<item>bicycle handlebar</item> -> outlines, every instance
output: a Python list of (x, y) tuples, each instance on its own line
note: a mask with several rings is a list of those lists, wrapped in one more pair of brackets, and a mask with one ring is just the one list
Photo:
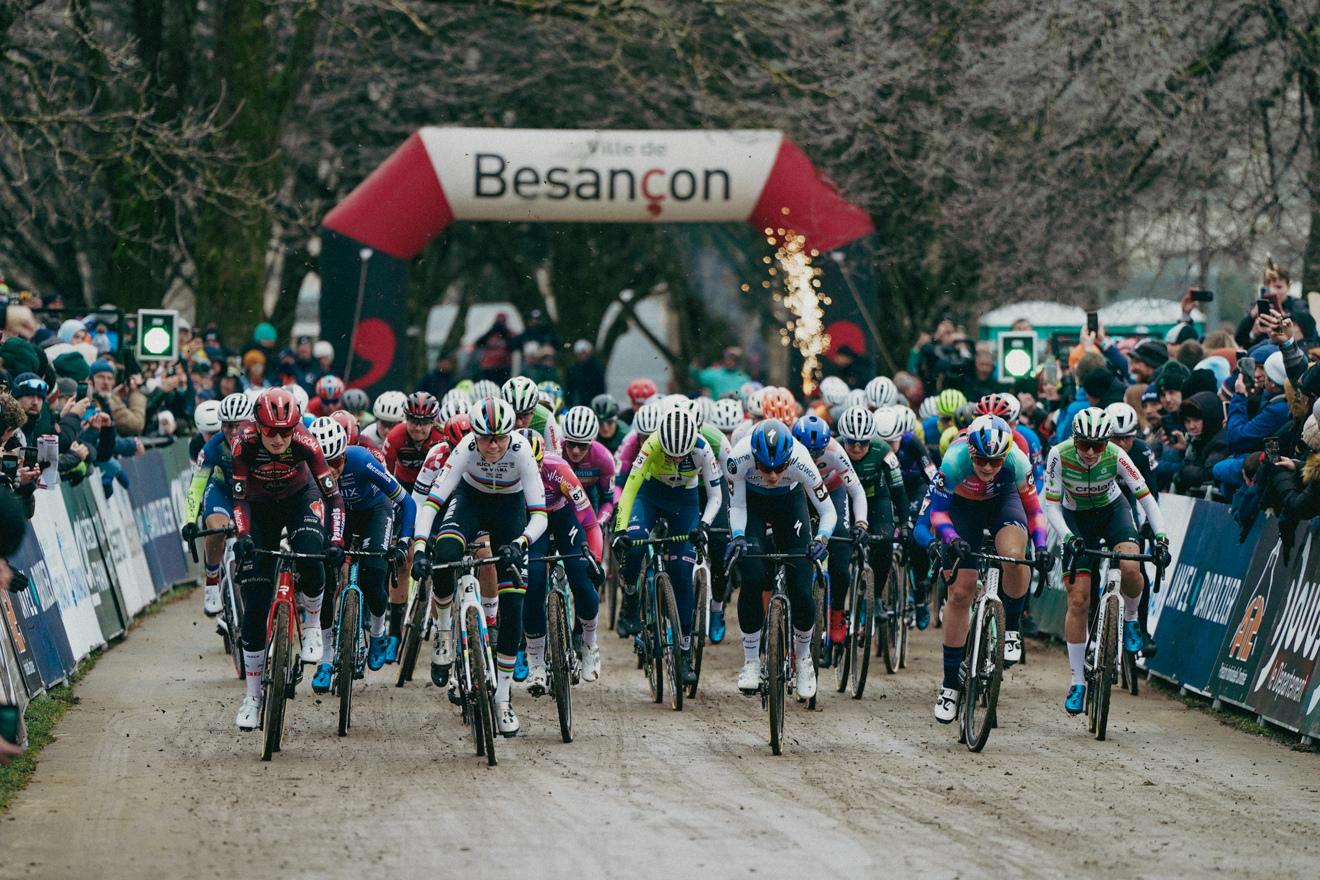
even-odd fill
[(196, 548), (195, 542), (197, 538), (208, 537), (214, 535), (232, 536), (236, 531), (233, 525), (223, 527), (211, 529), (200, 530), (196, 532), (192, 539), (188, 541), (189, 548), (194, 564), (199, 563), (199, 557)]
[(279, 559), (294, 560), (294, 561), (302, 559), (320, 561), (324, 562), (325, 558), (325, 553), (304, 553), (292, 551), (280, 550), (271, 550), (260, 548), (254, 548), (252, 552), (256, 555), (263, 555)]
[(1069, 560), (1071, 564), (1065, 567), (1065, 577), (1071, 581), (1075, 581), (1079, 557), (1090, 556), (1099, 559), (1106, 559), (1119, 562), (1126, 561), (1141, 563), (1149, 562), (1156, 565), (1156, 577), (1154, 582), (1151, 586), (1152, 594), (1158, 594), (1161, 589), (1164, 566), (1160, 565), (1154, 555), (1141, 553), (1131, 554), (1097, 548), (1093, 549), (1088, 547), (1078, 553), (1074, 553)]

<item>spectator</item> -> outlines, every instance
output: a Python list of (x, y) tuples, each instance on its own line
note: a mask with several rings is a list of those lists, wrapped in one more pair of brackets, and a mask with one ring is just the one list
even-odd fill
[(920, 378), (907, 371), (899, 371), (893, 376), (893, 380), (902, 398), (913, 408), (919, 407), (924, 397), (924, 386)]
[(54, 433), (54, 419), (49, 408), (46, 404), (46, 397), (49, 392), (49, 387), (45, 381), (33, 373), (23, 373), (14, 378), (11, 384), (11, 394), (23, 409), (27, 419), (21, 428), (29, 446), (35, 444), (38, 435)]
[(262, 322), (254, 330), (252, 340), (244, 349), (243, 353), (246, 359), (247, 353), (255, 351), (261, 353), (265, 362), (271, 362), (275, 360), (276, 350), (275, 346), (278, 337), (278, 333), (273, 325), (267, 322)]
[(1157, 372), (1162, 368), (1169, 359), (1167, 347), (1163, 342), (1151, 339), (1146, 339), (1137, 344), (1131, 351), (1129, 361), (1129, 369), (1132, 376), (1139, 382), (1149, 383), (1153, 381)]
[(1162, 430), (1167, 434), (1173, 430), (1182, 430), (1181, 409), (1184, 387), (1190, 377), (1190, 371), (1178, 361), (1169, 361), (1161, 371), (1157, 379), (1156, 386), (1159, 396), (1161, 415), (1160, 421)]
[[(1076, 358), (1073, 372), (1077, 379), (1074, 398), (1056, 419), (1054, 427), (1054, 444), (1060, 444), (1071, 436), (1073, 419), (1078, 412), (1090, 406), (1105, 406), (1114, 400), (1100, 401), (1098, 395), (1093, 401), (1087, 389), (1088, 383), (1092, 391), (1108, 390), (1112, 374), (1102, 354), (1093, 345), (1090, 350)], [(1070, 356), (1077, 354), (1079, 349), (1075, 348)]]
[[(1312, 347), (1318, 343), (1316, 322), (1305, 303), (1288, 295), (1292, 281), (1286, 270), (1275, 265), (1272, 260), (1267, 260), (1262, 280), (1264, 288), (1261, 298), (1271, 301), (1272, 310), (1286, 315), (1291, 319), (1305, 347)], [(1265, 340), (1270, 335), (1270, 325), (1262, 321), (1257, 305), (1253, 303), (1247, 314), (1238, 325), (1235, 337), (1240, 348), (1248, 349)]]
[[(10, 568), (8, 559), (18, 552), (26, 534), (25, 517), (22, 504), (10, 490), (0, 490), (0, 588), (8, 592), (21, 592), (27, 588), (28, 582), (26, 577)], [(23, 753), (23, 747), (0, 738), (0, 765), (8, 764), (12, 759)], [(23, 730), (20, 715), (20, 730), (17, 739), (19, 744), (26, 741), (26, 734)]]
[(521, 373), (539, 384), (546, 382), (560, 382), (560, 374), (555, 362), (555, 349), (548, 345), (538, 345), (534, 343), (529, 343), (526, 349), (527, 353)]
[(243, 355), (243, 383), (244, 391), (251, 388), (262, 389), (270, 386), (265, 377), (266, 358), (260, 351), (251, 350)]
[(534, 343), (540, 346), (549, 346), (553, 352), (558, 352), (561, 342), (555, 329), (546, 319), (542, 310), (533, 308), (530, 312), (524, 331), (515, 338), (512, 343), (514, 348), (523, 349), (530, 343)]
[(335, 355), (335, 351), (333, 345), (327, 340), (318, 340), (313, 347), (313, 354), (320, 367), (322, 374), (331, 373), (333, 370), (333, 363)]
[(1180, 412), (1183, 428), (1169, 431), (1169, 438), (1164, 446), (1157, 472), (1161, 477), (1172, 476), (1172, 485), (1176, 491), (1189, 494), (1202, 490), (1211, 480), (1213, 471), (1227, 456), (1227, 449), (1222, 430), (1223, 420), (1223, 405), (1218, 396), (1211, 392), (1197, 392), (1182, 402)]
[(428, 392), (438, 400), (442, 400), (447, 393), (454, 387), (456, 380), (456, 365), (453, 356), (442, 353), (437, 358), (433, 369), (423, 376), (416, 387), (416, 390)]
[(573, 350), (575, 361), (568, 369), (565, 392), (566, 396), (566, 406), (589, 406), (593, 398), (605, 392), (605, 367), (595, 355), (594, 348), (590, 342), (584, 339), (579, 339), (574, 343)]
[[(1190, 369), (1194, 369), (1205, 357), (1203, 346), (1197, 338), (1193, 337), (1184, 340), (1170, 346), (1170, 350), (1174, 358)], [(1181, 325), (1189, 328), (1191, 325)]]
[(858, 353), (848, 345), (839, 345), (828, 353), (822, 369), (822, 378), (828, 376), (837, 376), (851, 387), (860, 387), (869, 377), (863, 367), (858, 361)]
[(976, 401), (985, 395), (999, 391), (1000, 386), (995, 377), (996, 360), (994, 350), (984, 345), (978, 345), (975, 350), (971, 372), (962, 378), (958, 385), (963, 390), (969, 401)]
[(0, 393), (0, 451), (4, 452), (5, 467), (0, 470), (0, 491), (10, 491), (22, 505), (26, 518), (31, 518), (35, 510), (34, 494), (40, 469), (23, 467), (21, 461), (15, 461), (26, 444), (21, 429), (27, 418), (27, 414), (17, 400), (7, 393)]
[(313, 349), (313, 341), (310, 336), (302, 335), (297, 338), (294, 351), (293, 373), (294, 379), (309, 395), (313, 394), (316, 382), (323, 373), (323, 369), (314, 356)]
[(1214, 477), (1230, 494), (1245, 484), (1242, 472), (1243, 464), (1249, 454), (1263, 449), (1265, 440), (1283, 429), (1291, 417), (1285, 391), (1287, 376), (1283, 353), (1275, 351), (1265, 359), (1263, 367), (1258, 370), (1259, 391), (1253, 395), (1257, 403), (1255, 416), (1249, 415), (1247, 380), (1239, 373), (1236, 378), (1233, 394), (1228, 401), (1228, 416), (1223, 432), (1229, 456), (1214, 467)]
[(1145, 386), (1140, 397), (1141, 406), (1137, 409), (1144, 417), (1147, 430), (1148, 443), (1152, 437), (1158, 435), (1163, 423), (1163, 410), (1160, 404), (1160, 396), (1157, 388), (1154, 384)]
[(491, 327), (475, 341), (477, 365), (477, 378), (486, 379), (501, 384), (510, 378), (512, 365), (512, 348), (514, 336), (507, 323), (508, 317), (506, 312), (498, 312)]
[(123, 437), (136, 437), (143, 433), (146, 421), (147, 399), (140, 389), (142, 379), (137, 375), (130, 376), (126, 384), (115, 387), (115, 370), (109, 361), (102, 359), (94, 363), (90, 369), (90, 377), (93, 398), (100, 410), (109, 414), (118, 434)]
[(718, 399), (729, 393), (735, 393), (745, 383), (752, 379), (741, 366), (743, 351), (734, 345), (723, 350), (720, 362), (704, 369), (690, 371), (693, 381), (713, 399)]

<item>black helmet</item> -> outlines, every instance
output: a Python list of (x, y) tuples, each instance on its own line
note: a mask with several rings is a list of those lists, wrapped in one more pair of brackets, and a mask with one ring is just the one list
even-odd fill
[(596, 396), (591, 400), (590, 406), (600, 421), (605, 421), (611, 419), (617, 418), (619, 414), (619, 406), (615, 399), (609, 394), (604, 393)]

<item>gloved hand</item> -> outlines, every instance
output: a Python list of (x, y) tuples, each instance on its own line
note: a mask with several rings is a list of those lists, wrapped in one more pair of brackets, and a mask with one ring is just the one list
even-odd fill
[(697, 525), (689, 534), (689, 540), (693, 543), (696, 548), (704, 553), (709, 543), (709, 526), (703, 521), (699, 521)]
[(604, 584), (606, 578), (606, 574), (604, 569), (599, 562), (589, 553), (585, 553), (585, 559), (588, 576), (594, 586), (598, 589)]
[(611, 539), (611, 549), (613, 554), (616, 558), (621, 558), (626, 552), (629, 546), (629, 540), (626, 532), (620, 531), (614, 533)]
[(400, 564), (406, 559), (407, 553), (407, 541), (402, 539), (388, 549), (386, 555), (386, 560), (388, 564), (396, 566)]
[(527, 543), (524, 537), (521, 536), (500, 548), (499, 554), (503, 561), (515, 567), (520, 567), (525, 562), (527, 551)]
[(345, 553), (344, 548), (333, 544), (325, 548), (324, 555), (326, 567), (332, 570), (337, 570), (342, 567), (345, 559)]
[(1157, 567), (1165, 570), (1171, 563), (1171, 554), (1168, 545), (1168, 540), (1167, 536), (1161, 534), (1156, 536), (1152, 551)]
[(233, 551), (235, 559), (239, 564), (244, 564), (252, 560), (255, 555), (255, 545), (251, 536), (245, 535), (237, 539), (233, 546)]
[(420, 548), (414, 553), (411, 568), (411, 576), (413, 580), (421, 582), (430, 577), (432, 573), (431, 562), (425, 548)]
[(901, 542), (904, 547), (910, 547), (913, 540), (913, 529), (907, 524), (903, 524), (896, 529), (895, 533), (895, 537)]
[(961, 560), (970, 556), (972, 550), (970, 544), (964, 540), (960, 538), (943, 545), (941, 554), (946, 568), (953, 568)]
[(1033, 562), (1033, 566), (1042, 578), (1047, 577), (1052, 572), (1055, 562), (1055, 558), (1053, 552), (1047, 548), (1037, 548)]
[(812, 540), (807, 549), (807, 556), (814, 562), (822, 562), (828, 557), (828, 550), (824, 542), (817, 538)]
[(854, 544), (864, 545), (869, 537), (869, 532), (865, 524), (859, 523), (850, 526), (850, 537)]
[(745, 536), (738, 536), (730, 539), (725, 551), (724, 560), (726, 566), (735, 561), (747, 552), (749, 545), (748, 541)]
[(1084, 553), (1087, 549), (1085, 539), (1077, 535), (1070, 535), (1065, 538), (1064, 544), (1068, 552), (1071, 556), (1076, 557)]
[(195, 522), (189, 522), (184, 525), (181, 530), (181, 534), (184, 541), (190, 544), (196, 540), (197, 534), (200, 530)]

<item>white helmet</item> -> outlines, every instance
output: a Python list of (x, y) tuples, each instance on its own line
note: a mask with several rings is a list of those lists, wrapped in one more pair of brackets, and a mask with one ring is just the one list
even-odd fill
[(448, 399), (441, 405), (436, 418), (437, 423), (442, 425), (450, 419), (457, 415), (467, 412), (469, 405), (467, 401), (461, 398)]
[(847, 394), (844, 402), (847, 407), (858, 406), (867, 406), (868, 402), (866, 391), (862, 389), (852, 389)]
[(332, 461), (344, 455), (348, 446), (347, 433), (342, 425), (335, 419), (328, 417), (319, 417), (312, 422), (308, 430), (319, 444), (324, 457), (328, 461)]
[(937, 415), (938, 400), (937, 396), (928, 396), (923, 401), (920, 406), (918, 413), (918, 417), (923, 420), (928, 419)]
[(301, 412), (306, 413), (308, 408), (309, 400), (309, 396), (305, 389), (297, 383), (294, 383), (283, 387), (291, 393), (297, 402)]
[(702, 396), (695, 399), (695, 407), (694, 414), (698, 428), (709, 422), (714, 410), (714, 400), (706, 396)]
[(524, 414), (534, 410), (540, 399), (538, 386), (532, 379), (520, 375), (511, 378), (505, 382), (500, 391), (500, 396), (513, 407), (516, 414)]
[(461, 409), (457, 409), (458, 412), (465, 412), (472, 402), (472, 398), (464, 389), (454, 388), (447, 392), (442, 399), (442, 404), (453, 402), (457, 406), (461, 405)]
[(1112, 437), (1121, 438), (1132, 436), (1137, 432), (1139, 424), (1138, 415), (1133, 407), (1124, 402), (1116, 402), (1106, 407), (1106, 413), (1109, 417)]
[(900, 422), (904, 433), (915, 432), (917, 429), (917, 421), (916, 416), (911, 409), (906, 406), (900, 406), (895, 408), (898, 410)]
[(854, 441), (870, 441), (875, 434), (875, 420), (869, 409), (865, 405), (849, 406), (839, 417), (836, 428), (836, 432), (841, 439)]
[(666, 396), (662, 402), (662, 406), (671, 409), (676, 409), (688, 413), (699, 427), (700, 421), (698, 414), (698, 405), (696, 400), (681, 394), (672, 394)]
[(827, 405), (832, 407), (842, 405), (848, 393), (849, 388), (846, 382), (837, 376), (829, 376), (822, 379), (819, 385), (821, 396)]
[(501, 387), (493, 381), (484, 379), (475, 381), (472, 387), (471, 396), (474, 401), (501, 397)]
[(1078, 412), (1074, 417), (1072, 423), (1072, 433), (1076, 439), (1084, 441), (1097, 442), (1106, 440), (1111, 436), (1112, 428), (1109, 418), (1105, 410), (1098, 407), (1088, 407)]
[(221, 402), (213, 400), (208, 400), (197, 405), (194, 414), (194, 422), (198, 431), (209, 434), (215, 433), (221, 429)]
[(889, 377), (879, 376), (870, 380), (865, 387), (864, 391), (868, 405), (875, 409), (882, 407), (892, 406), (898, 402), (898, 390), (895, 384)]
[(252, 400), (242, 393), (235, 393), (227, 396), (220, 402), (219, 411), (219, 419), (222, 424), (247, 421), (253, 418), (254, 406)]
[(651, 434), (655, 432), (659, 425), (662, 409), (658, 403), (647, 403), (638, 409), (632, 426), (634, 430), (642, 434)]
[(400, 391), (392, 390), (381, 393), (373, 404), (373, 414), (377, 420), (387, 423), (398, 423), (404, 421), (404, 414), (407, 398), (405, 394)]
[(672, 407), (662, 416), (658, 430), (661, 447), (666, 455), (672, 458), (681, 458), (689, 454), (696, 445), (698, 434), (695, 419), (691, 413), (680, 407)]
[(468, 412), (473, 433), (482, 436), (505, 436), (514, 432), (515, 416), (512, 405), (497, 397), (478, 401)]
[(736, 398), (726, 398), (714, 402), (710, 421), (717, 429), (726, 434), (732, 433), (744, 420), (743, 406), (740, 400)]
[(599, 431), (599, 420), (595, 413), (590, 407), (581, 405), (570, 408), (559, 421), (566, 441), (586, 444), (595, 440)]
[(901, 439), (904, 432), (899, 408), (892, 406), (883, 406), (876, 409), (873, 414), (875, 429), (875, 436), (887, 443)]
[(763, 388), (758, 388), (747, 397), (746, 409), (752, 418), (758, 419), (763, 416), (763, 402), (765, 393), (767, 389)]

